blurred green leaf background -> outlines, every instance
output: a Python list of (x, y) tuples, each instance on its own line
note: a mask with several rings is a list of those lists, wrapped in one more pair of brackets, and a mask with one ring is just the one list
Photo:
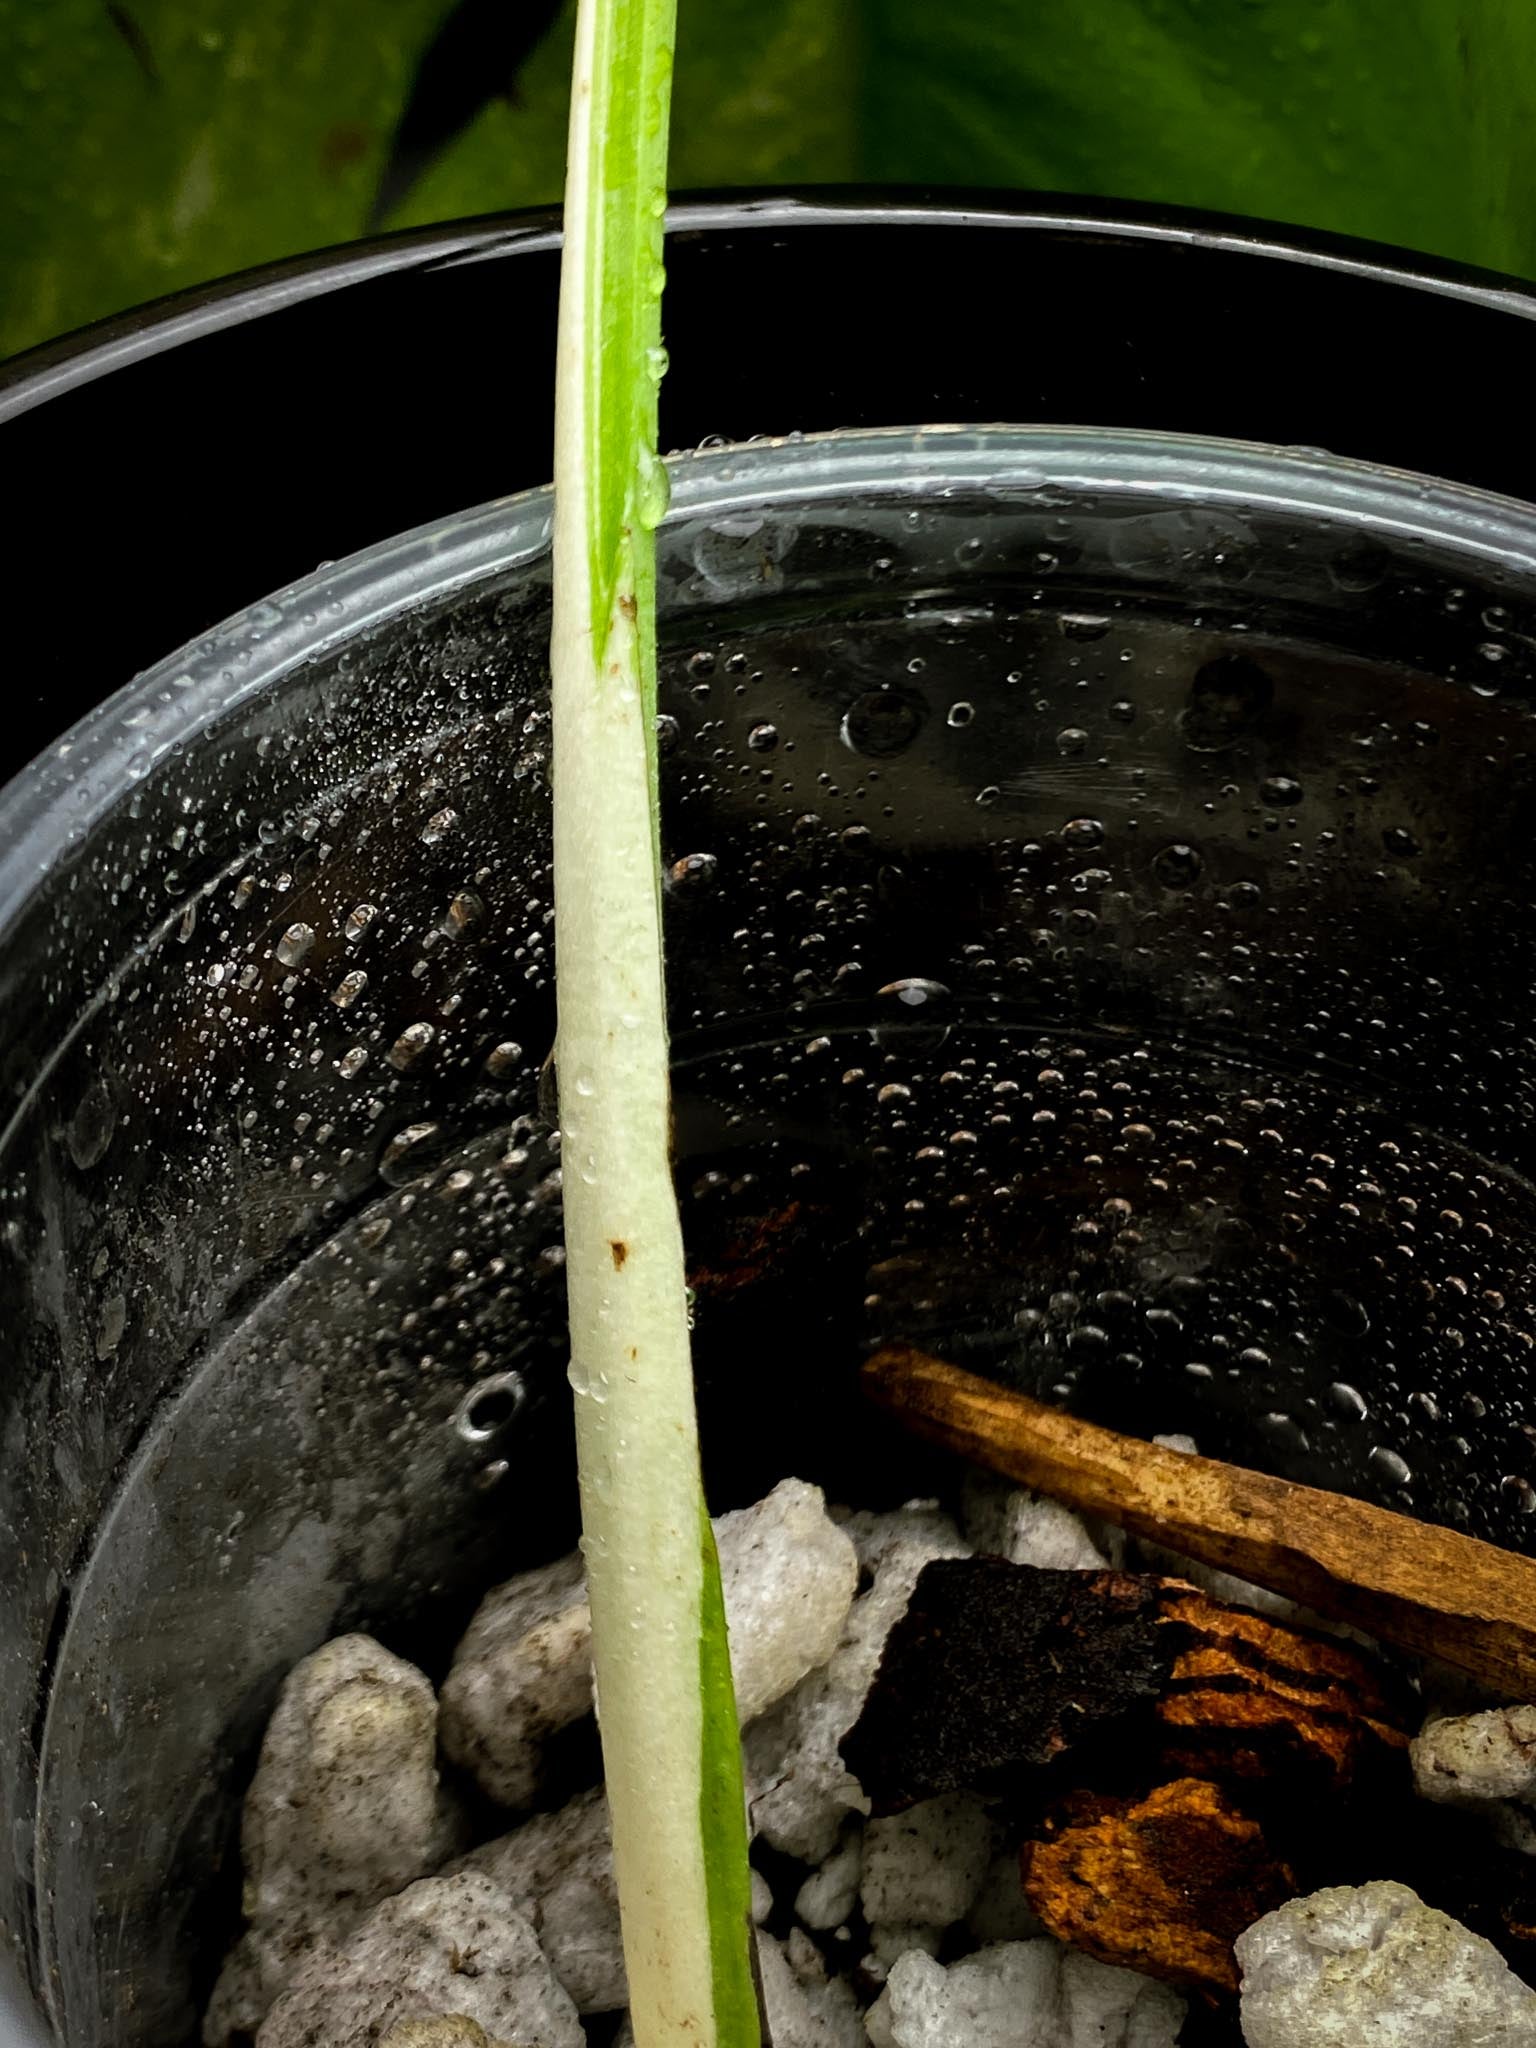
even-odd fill
[[(1536, 0), (750, 0), (680, 0), (673, 176), (676, 187), (847, 181), (1023, 187), (1208, 207), (1349, 232), (1529, 275), (1536, 271)], [(0, 0), (0, 354), (168, 291), (273, 258), (358, 236), (404, 182), (396, 130), (451, 129), (406, 168), (418, 173), (382, 221), (394, 227), (554, 200), (561, 182), (571, 10), (548, 0), (127, 0)]]

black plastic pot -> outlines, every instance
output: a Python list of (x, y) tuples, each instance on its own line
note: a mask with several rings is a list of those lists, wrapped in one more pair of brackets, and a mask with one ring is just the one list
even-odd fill
[[(827, 1344), (852, 1357), (865, 1295), (863, 1205), (909, 1238), (878, 1281), (892, 1329), (962, 1334), (979, 1357), (1134, 1429), (1197, 1426), (1214, 1449), (1522, 1538), (1520, 1363), (1530, 1275), (1491, 1269), (1533, 1239), (1535, 1138), (1519, 1010), (1536, 970), (1530, 746), (1534, 525), (1536, 468), (1527, 391), (1534, 298), (1520, 287), (1345, 244), (1280, 242), (1244, 225), (1012, 201), (839, 197), (687, 202), (672, 221), (664, 447), (845, 428), (1003, 421), (1086, 431), (895, 437), (683, 461), (662, 563), (671, 855), (720, 854), (671, 895), (681, 1143), (711, 1201), (763, 1135), (730, 1119), (732, 1074), (761, 1066), (765, 1161), (824, 1234), (784, 1250), (828, 1303)], [(545, 478), (557, 241), (548, 219), (477, 223), (313, 258), (128, 317), (0, 372), (0, 458), (26, 517), (13, 544), (14, 767), (150, 665), (155, 670), (0, 796), (0, 1083), (13, 1110), (0, 1153), (0, 1819), (0, 1912), (61, 2048), (178, 2048), (234, 1909), (233, 1806), (279, 1674), (330, 1629), (367, 1624), (432, 1668), (487, 1575), (568, 1531), (556, 1210), (535, 1081), (549, 1035), (541, 720), (542, 505), (471, 507)], [(1260, 1111), (1313, 1132), (1322, 1196), (1255, 1145), (1217, 1157), (1205, 1237), (1156, 1215), (1129, 1262), (1150, 1289), (1272, 1268), (1297, 1299), (1241, 1369), (1144, 1346), (1134, 1376), (1062, 1279), (1102, 1225), (1104, 1155), (1053, 1155), (1054, 1107), (1016, 1127), (1038, 1230), (997, 1222), (978, 1261), (963, 1206), (862, 1182), (893, 1111), (838, 1077), (905, 1060), (916, 1092), (941, 1040), (960, 1077), (1016, 1044), (1032, 1088), (1062, 1084), (1045, 1032), (1088, 1067), (1175, 1045), (1135, 1082), (1196, 1133)], [(1450, 1274), (1441, 1378), (1482, 1405), (1417, 1409), (1382, 1442), (1414, 1451), (1418, 1495), (1352, 1422), (1398, 1398), (1362, 1335), (1416, 1341), (1397, 1211), (1318, 1226), (1299, 1257), (1267, 1236), (1273, 1216), (1319, 1217), (1333, 1168), (1362, 1177), (1391, 1117), (1450, 1138), (1406, 1148), (1421, 1197), (1494, 1159), (1486, 1272), (1467, 1296), (1463, 1248), (1426, 1227), (1417, 1272)], [(704, 1316), (706, 1433), (727, 1440), (743, 1386), (783, 1378), (770, 1418), (714, 1467), (728, 1496), (780, 1469), (819, 1390), (787, 1324)], [(524, 1383), (513, 1434), (466, 1430), (479, 1391), (509, 1363)], [(1270, 1368), (1321, 1409), (1309, 1436), (1270, 1385)], [(1174, 1324), (1229, 1342), (1186, 1286)], [(1288, 1076), (1280, 1109), (1243, 1076), (1270, 1063)], [(1117, 1190), (1154, 1170), (1142, 1152), (1107, 1169)], [(976, 1104), (969, 1143), (1010, 1147)], [(862, 1049), (819, 1069), (809, 1036)], [(1203, 450), (1191, 435), (1280, 445)]]
[[(680, 200), (670, 215), (662, 447), (890, 423), (1011, 421), (1142, 427), (1314, 448), (1536, 498), (1536, 427), (1527, 398), (1535, 293), (1510, 280), (1379, 247), (1231, 219), (1009, 195), (837, 192)], [(24, 509), (9, 543), (9, 587), (27, 598), (12, 622), (10, 715), (0, 739), (0, 779), (135, 671), (262, 594), (387, 535), (548, 478), (558, 228), (554, 216), (540, 213), (450, 225), (302, 258), (128, 314), (0, 367), (0, 439), (11, 504)]]

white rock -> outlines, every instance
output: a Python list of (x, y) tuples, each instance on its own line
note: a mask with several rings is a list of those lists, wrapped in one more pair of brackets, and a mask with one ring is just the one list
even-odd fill
[(460, 2016), (442, 2018), (401, 2020), (391, 2027), (380, 2043), (380, 2048), (509, 2048), (509, 2044), (492, 2042), (476, 2021)]
[(1184, 2015), (1184, 2002), (1166, 1987), (1131, 1972), (1110, 1968), (1046, 1939), (990, 1946), (944, 1969), (923, 1954), (908, 1954), (893, 1967), (885, 1990), (865, 2023), (876, 2048), (1174, 2048)]
[[(459, 1646), (442, 1694), (442, 1738), (447, 1755), (472, 1773), (488, 1796), (514, 1810), (528, 1806), (541, 1790), (550, 1738), (592, 1709), (591, 1630), (581, 1558), (574, 1554), (494, 1588), (482, 1602)], [(739, 1715), (744, 1722), (754, 1719), (833, 1654), (855, 1593), (858, 1565), (852, 1542), (828, 1517), (819, 1489), (789, 1478), (754, 1506), (718, 1518), (715, 1524)]]
[(422, 1880), (377, 1908), (335, 1953), (318, 1955), (302, 1966), (259, 2028), (256, 2048), (369, 2048), (400, 2021), (460, 2017), (476, 2022), (494, 2042), (537, 2043), (539, 2048), (584, 2048), (584, 2035), (574, 2007), (557, 1982), (531, 1925), (501, 1889), (477, 1873), (463, 1872), (455, 1876)]
[(992, 1855), (993, 1828), (981, 1801), (966, 1793), (951, 1793), (927, 1800), (899, 1814), (869, 1821), (864, 1831), (861, 1900), (870, 1923), (907, 1921), (944, 1928), (963, 1918), (976, 1898)]
[(755, 1925), (762, 1925), (773, 1911), (774, 1902), (771, 1888), (762, 1873), (754, 1868), (750, 1874), (750, 1885), (751, 1897), (750, 1914)]
[(914, 1922), (873, 1923), (869, 1928), (869, 1951), (862, 1964), (867, 1974), (878, 1981), (904, 1956), (910, 1953), (920, 1953), (931, 1957), (936, 1956), (942, 1944), (944, 1931), (941, 1927)]
[(557, 1812), (535, 1816), (517, 1829), (471, 1852), (461, 1867), (484, 1874), (502, 1888), (533, 1923), (559, 1980), (581, 2013), (615, 2011), (627, 2003), (627, 1992), (607, 1804), (599, 1788), (581, 1795)]
[(919, 1572), (930, 1560), (971, 1554), (949, 1517), (919, 1503), (887, 1514), (855, 1513), (841, 1524), (854, 1543), (862, 1566), (874, 1576), (868, 1591), (853, 1602), (834, 1653), (824, 1668), (812, 1673), (778, 1706), (747, 1730), (745, 1756), (753, 1826), (772, 1846), (809, 1864), (821, 1864), (831, 1855), (847, 1813), (868, 1811), (868, 1801), (838, 1753), (838, 1742), (858, 1716), (891, 1628), (904, 1612)]
[(755, 1506), (720, 1517), (715, 1524), (739, 1718), (745, 1725), (783, 1698), (809, 1673), (824, 1665), (836, 1650), (855, 1595), (859, 1565), (852, 1540), (828, 1518), (821, 1490), (802, 1481), (788, 1478)]
[(474, 1775), (487, 1797), (515, 1810), (530, 1804), (543, 1779), (546, 1746), (553, 1735), (592, 1710), (591, 1627), (581, 1555), (574, 1553), (498, 1586), (484, 1597), (458, 1647), (441, 1695), (442, 1742), (447, 1756)]
[(977, 1551), (1043, 1569), (1104, 1569), (1109, 1563), (1078, 1514), (1058, 1501), (983, 1474), (967, 1476), (962, 1493), (962, 1518), (965, 1535)]
[(1460, 1716), (1431, 1719), (1412, 1743), (1410, 1752), (1416, 1790), (1423, 1799), (1446, 1803), (1536, 1799), (1536, 1705), (1516, 1705)]
[(862, 1828), (856, 1818), (845, 1824), (842, 1836), (830, 1856), (805, 1880), (796, 1896), (795, 1913), (804, 1926), (821, 1931), (830, 1930), (844, 1923), (857, 1905), (862, 1867)]
[(844, 1982), (808, 1986), (799, 1979), (784, 1949), (773, 1937), (760, 1932), (757, 1937), (758, 1963), (769, 2036), (774, 2048), (862, 2048), (863, 2032), (862, 2021), (851, 1988)]
[(828, 1981), (826, 1962), (821, 1950), (804, 1928), (797, 1926), (790, 1931), (783, 1944), (785, 1954), (797, 1981), (804, 1988), (811, 1990), (824, 1986)]
[(1176, 2048), (1186, 2013), (1186, 2001), (1169, 1987), (1131, 1971), (1104, 1964), (1084, 1954), (1068, 1951), (1061, 1960), (1063, 2028), (1059, 2038), (1060, 2048)]
[(1248, 2048), (1536, 2048), (1536, 1994), (1517, 1979), (1491, 1944), (1422, 1902), (1406, 1885), (1381, 1880), (1358, 1888), (1336, 1887), (1290, 1902), (1256, 1922), (1234, 1944), (1242, 1973), (1241, 2018)]
[(1024, 1894), (1018, 1850), (1010, 1847), (992, 1858), (976, 1897), (966, 1915), (966, 1926), (977, 1944), (983, 1946), (1038, 1938), (1045, 1931)]
[(310, 1951), (342, 1941), (376, 1904), (442, 1864), (462, 1843), (464, 1826), (458, 1809), (439, 1781), (436, 1754), (438, 1711), (430, 1684), (420, 1671), (363, 1634), (333, 1639), (293, 1668), (284, 1683), (263, 1740), (259, 1761), (243, 1810), (244, 1909), (251, 1925), (226, 1964), (205, 2020), (204, 2039), (214, 2048), (234, 2034), (250, 2034)]

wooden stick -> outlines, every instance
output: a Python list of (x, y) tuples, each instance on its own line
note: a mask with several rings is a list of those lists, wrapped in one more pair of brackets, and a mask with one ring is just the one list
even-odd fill
[(1506, 1698), (1536, 1701), (1536, 1560), (1370, 1504), (1158, 1446), (1088, 1423), (902, 1345), (887, 1345), (868, 1361), (862, 1378), (868, 1395), (915, 1431), (984, 1466), (1134, 1533), (1304, 1603), (1388, 1642), (1456, 1667)]

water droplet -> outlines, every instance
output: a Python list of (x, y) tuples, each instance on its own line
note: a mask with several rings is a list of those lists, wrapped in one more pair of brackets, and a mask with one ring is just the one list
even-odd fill
[(388, 1063), (398, 1071), (405, 1071), (428, 1049), (436, 1035), (435, 1027), (427, 1021), (418, 1021), (405, 1028), (399, 1035), (387, 1054)]
[(1060, 630), (1066, 638), (1081, 642), (1091, 642), (1102, 638), (1109, 631), (1111, 622), (1108, 615), (1085, 612), (1063, 612), (1059, 618)]
[(336, 1069), (343, 1079), (351, 1080), (366, 1066), (369, 1056), (367, 1049), (361, 1046), (354, 1046), (337, 1060)]
[(348, 1009), (354, 1004), (369, 984), (366, 971), (354, 969), (345, 974), (331, 994), (331, 1001), (338, 1009)]
[(422, 844), (433, 845), (438, 843), (449, 834), (458, 823), (459, 815), (453, 807), (443, 807), (431, 815), (419, 834)]
[(958, 700), (950, 706), (946, 716), (946, 722), (951, 728), (962, 729), (974, 721), (976, 714), (974, 704), (966, 700)]
[(1301, 783), (1290, 777), (1278, 774), (1269, 776), (1260, 785), (1259, 794), (1263, 803), (1279, 808), (1288, 808), (1300, 803), (1304, 795)]
[(1068, 757), (1078, 756), (1085, 752), (1089, 742), (1089, 736), (1086, 730), (1074, 726), (1061, 729), (1056, 736), (1056, 745), (1059, 753)]
[(438, 928), (446, 936), (457, 936), (471, 929), (485, 917), (485, 903), (475, 891), (463, 890), (453, 896)]
[(290, 968), (300, 966), (314, 945), (315, 933), (312, 927), (302, 922), (295, 922), (288, 927), (277, 942), (274, 949), (277, 960), (283, 965)]
[(1411, 1485), (1413, 1475), (1410, 1466), (1397, 1452), (1386, 1446), (1378, 1445), (1371, 1450), (1367, 1462), (1373, 1475), (1397, 1486)]
[(1366, 1419), (1369, 1412), (1367, 1401), (1353, 1385), (1340, 1381), (1332, 1384), (1329, 1389), (1329, 1397), (1335, 1409), (1344, 1420), (1355, 1422)]
[(1388, 855), (1395, 858), (1410, 858), (1419, 854), (1420, 846), (1414, 835), (1402, 827), (1392, 827), (1382, 833), (1383, 847)]
[(1151, 863), (1153, 874), (1162, 886), (1171, 890), (1181, 890), (1191, 887), (1201, 874), (1204, 864), (1202, 855), (1192, 846), (1183, 842), (1176, 842), (1158, 852)]
[(636, 516), (642, 529), (653, 530), (664, 520), (670, 501), (670, 478), (665, 464), (652, 448), (642, 447), (639, 457), (636, 492)]
[(1062, 826), (1060, 836), (1065, 843), (1076, 852), (1090, 850), (1102, 844), (1105, 834), (1102, 822), (1091, 817), (1078, 817), (1068, 821)]
[(485, 1072), (494, 1078), (503, 1079), (516, 1072), (522, 1063), (524, 1055), (523, 1047), (516, 1041), (506, 1040), (497, 1044), (487, 1053), (484, 1063)]
[(67, 1128), (66, 1141), (70, 1156), (78, 1169), (87, 1170), (101, 1162), (110, 1147), (117, 1124), (117, 1109), (104, 1080), (98, 1077), (89, 1084), (76, 1108)]
[(839, 736), (844, 746), (868, 758), (890, 758), (903, 752), (917, 737), (927, 716), (927, 706), (919, 695), (903, 689), (887, 688), (864, 693), (848, 707), (840, 723)]
[(424, 1121), (407, 1125), (389, 1140), (380, 1158), (379, 1174), (388, 1186), (399, 1186), (428, 1170), (436, 1162), (438, 1142), (442, 1129), (436, 1122)]
[(747, 746), (752, 752), (763, 753), (774, 750), (779, 742), (779, 733), (777, 727), (770, 723), (760, 723), (751, 728), (747, 736)]
[(952, 994), (946, 985), (926, 978), (912, 977), (889, 982), (877, 992), (876, 1001), (884, 1016), (873, 1032), (874, 1043), (914, 1050), (930, 1049), (942, 1045), (950, 1027), (945, 1014)]
[(994, 804), (999, 800), (1001, 793), (1000, 787), (994, 784), (989, 784), (980, 789), (977, 793), (975, 801), (978, 806), (988, 807)]
[(669, 870), (669, 881), (674, 888), (690, 893), (699, 893), (711, 887), (716, 878), (718, 867), (717, 857), (709, 853), (695, 853), (682, 856), (673, 862)]
[(368, 903), (359, 903), (349, 912), (344, 925), (344, 938), (347, 943), (354, 943), (361, 938), (377, 914), (376, 906)]
[(1500, 1480), (1501, 1492), (1505, 1499), (1519, 1513), (1528, 1514), (1536, 1510), (1536, 1489), (1529, 1480), (1519, 1475), (1506, 1475)]

